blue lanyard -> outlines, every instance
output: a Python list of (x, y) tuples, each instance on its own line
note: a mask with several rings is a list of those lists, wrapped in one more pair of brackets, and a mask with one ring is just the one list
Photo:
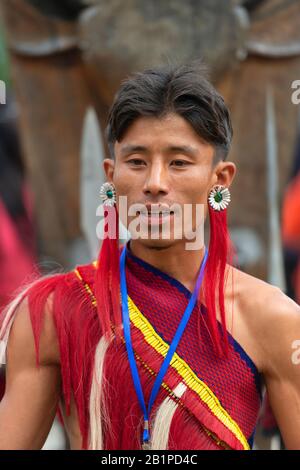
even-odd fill
[(174, 353), (183, 333), (197, 300), (199, 290), (203, 281), (204, 271), (208, 255), (208, 251), (205, 247), (205, 252), (194, 291), (189, 301), (180, 323), (157, 376), (151, 392), (147, 410), (135, 359), (132, 344), (130, 329), (130, 320), (128, 306), (128, 298), (125, 269), (127, 248), (125, 246), (122, 251), (120, 259), (120, 279), (122, 306), (122, 314), (124, 333), (127, 351), (133, 380), (138, 399), (144, 415), (144, 421), (143, 444), (148, 443), (149, 441), (149, 418), (152, 407), (157, 395)]

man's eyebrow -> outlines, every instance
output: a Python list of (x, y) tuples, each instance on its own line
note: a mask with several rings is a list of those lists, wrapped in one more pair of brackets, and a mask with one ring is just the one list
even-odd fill
[[(192, 156), (196, 156), (197, 152), (198, 152), (197, 149), (189, 145), (169, 145), (162, 150), (166, 153), (168, 152), (177, 153), (183, 153)], [(151, 151), (146, 146), (140, 145), (128, 144), (126, 144), (122, 147), (120, 152), (122, 156), (125, 156), (131, 153), (148, 153)]]
[(196, 156), (197, 152), (198, 152), (197, 149), (189, 145), (171, 145), (166, 148), (166, 151), (169, 151), (173, 153), (184, 153), (192, 156)]
[(148, 152), (148, 151), (147, 147), (141, 145), (137, 145), (127, 144), (122, 147), (120, 152), (123, 156), (128, 154), (131, 153), (141, 152), (144, 153)]

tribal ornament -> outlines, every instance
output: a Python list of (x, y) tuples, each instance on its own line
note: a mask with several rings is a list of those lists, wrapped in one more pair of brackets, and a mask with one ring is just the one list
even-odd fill
[(100, 196), (103, 201), (103, 205), (114, 206), (116, 203), (116, 192), (115, 188), (113, 184), (108, 182), (104, 182), (106, 183), (103, 183), (100, 189)]
[(230, 192), (228, 188), (223, 186), (215, 186), (211, 191), (209, 195), (208, 201), (212, 208), (216, 211), (221, 211), (227, 208), (231, 200)]

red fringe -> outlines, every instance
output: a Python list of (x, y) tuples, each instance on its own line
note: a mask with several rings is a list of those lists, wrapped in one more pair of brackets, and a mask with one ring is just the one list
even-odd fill
[[(232, 264), (235, 253), (234, 247), (230, 239), (227, 222), (227, 210), (220, 211), (216, 211), (208, 204), (210, 221), (210, 230), (209, 253), (205, 270), (205, 274), (203, 282), (203, 287), (206, 306), (208, 310), (208, 315), (209, 331), (211, 335), (216, 352), (222, 356), (228, 354), (228, 338), (226, 332), (226, 322), (224, 296), (225, 284), (225, 279), (226, 263)], [(217, 318), (217, 311), (216, 307), (217, 303), (219, 304), (222, 328), (221, 333), (218, 327)]]
[(120, 288), (119, 249), (119, 218), (116, 206), (112, 207), (106, 206), (107, 215), (105, 229), (105, 235), (99, 255), (95, 281), (95, 296), (97, 300), (99, 319), (103, 333), (108, 339), (113, 332), (111, 325), (121, 326), (122, 320), (120, 297)]
[(82, 449), (88, 449), (89, 423), (89, 401), (94, 363), (95, 350), (102, 334), (96, 309), (92, 304), (90, 296), (73, 272), (65, 274), (60, 274), (42, 279), (31, 287), (28, 293), (28, 299), (37, 357), (37, 363), (39, 367), (39, 357), (40, 337), (43, 326), (46, 302), (50, 294), (53, 294), (52, 301), (52, 313), (59, 344), (63, 395), (67, 414), (70, 414), (71, 397), (73, 394), (78, 414), (79, 425), (82, 436)]
[(97, 300), (98, 310), (92, 304), (90, 295), (72, 271), (66, 274), (57, 274), (42, 278), (30, 287), (26, 294), (28, 302), (35, 343), (37, 367), (40, 363), (40, 338), (42, 330), (47, 299), (52, 295), (52, 302), (51, 309), (59, 343), (63, 394), (67, 414), (70, 414), (71, 395), (73, 394), (76, 405), (82, 438), (82, 446), (85, 450), (88, 446), (89, 426), (89, 402), (96, 347), (103, 333), (109, 335), (111, 331), (111, 324), (121, 325), (119, 258), (118, 237), (118, 213), (115, 207), (108, 207), (108, 233), (103, 242), (99, 257), (100, 268), (96, 269), (95, 288), (95, 295)]
[[(219, 446), (215, 440), (207, 435), (200, 422), (190, 415), (179, 405), (173, 416), (170, 430), (168, 450), (199, 450), (203, 449), (208, 450), (222, 450), (223, 448)], [(181, 446), (178, 446), (178, 442), (180, 442)]]

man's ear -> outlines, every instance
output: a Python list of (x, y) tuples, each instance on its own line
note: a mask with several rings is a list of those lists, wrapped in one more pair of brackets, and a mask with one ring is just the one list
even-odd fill
[(237, 171), (236, 165), (232, 162), (227, 161), (229, 162), (220, 161), (216, 166), (213, 173), (213, 185), (220, 185), (225, 186), (229, 188), (233, 181)]
[(113, 182), (113, 178), (114, 172), (115, 162), (113, 159), (107, 158), (103, 160), (103, 166), (106, 176), (107, 182)]

